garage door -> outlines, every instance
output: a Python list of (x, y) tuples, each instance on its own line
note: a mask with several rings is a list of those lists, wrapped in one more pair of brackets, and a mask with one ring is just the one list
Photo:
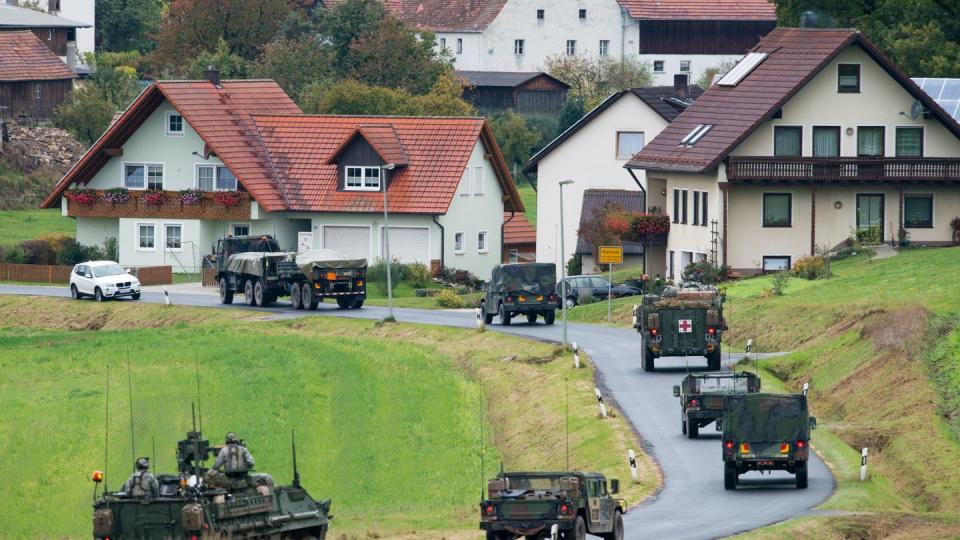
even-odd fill
[(323, 231), (323, 248), (335, 250), (350, 258), (365, 259), (369, 259), (370, 251), (370, 228), (366, 227), (324, 226)]
[[(429, 237), (428, 230), (423, 228), (406, 228), (390, 227), (390, 258), (405, 263), (419, 262), (429, 265)], [(385, 249), (381, 252), (386, 253)]]

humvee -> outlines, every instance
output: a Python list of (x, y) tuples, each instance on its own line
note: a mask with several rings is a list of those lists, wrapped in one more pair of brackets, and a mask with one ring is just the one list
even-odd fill
[(514, 316), (525, 315), (528, 323), (535, 323), (539, 315), (547, 325), (553, 325), (560, 300), (555, 291), (556, 283), (556, 266), (552, 263), (513, 263), (494, 266), (491, 279), (486, 287), (484, 296), (479, 305), (486, 324), (492, 323), (494, 316), (498, 316), (501, 325), (509, 325)]
[(682, 433), (690, 438), (698, 438), (699, 428), (716, 421), (717, 432), (721, 430), (722, 425), (721, 416), (723, 412), (724, 396), (731, 394), (760, 392), (761, 381), (754, 373), (743, 371), (741, 372), (716, 372), (686, 375), (680, 384), (673, 387), (673, 395), (680, 398), (682, 422)]
[(696, 284), (685, 284), (681, 287), (666, 287), (660, 295), (647, 294), (643, 296), (642, 304), (635, 307), (633, 315), (633, 327), (642, 334), (641, 365), (645, 371), (653, 371), (655, 359), (662, 356), (705, 356), (708, 362), (708, 369), (716, 371), (721, 368), (721, 350), (722, 332), (726, 329), (722, 311), (723, 297), (715, 287)]
[(738, 483), (739, 475), (749, 471), (761, 471), (784, 470), (795, 475), (796, 487), (802, 489), (808, 488), (808, 463), (810, 431), (816, 428), (816, 418), (808, 416), (807, 399), (804, 394), (771, 394), (749, 393), (725, 396), (722, 418), (722, 453), (724, 464), (724, 487), (728, 490), (734, 490)]
[(581, 472), (502, 472), (488, 483), (488, 498), (480, 504), (480, 529), (486, 531), (486, 540), (512, 540), (521, 536), (531, 540), (550, 538), (552, 528), (556, 527), (560, 538), (567, 540), (583, 540), (588, 533), (610, 540), (622, 540), (624, 535), (622, 515), (626, 510), (625, 501), (612, 497), (619, 492), (619, 480), (610, 480), (609, 492), (606, 478), (601, 473)]

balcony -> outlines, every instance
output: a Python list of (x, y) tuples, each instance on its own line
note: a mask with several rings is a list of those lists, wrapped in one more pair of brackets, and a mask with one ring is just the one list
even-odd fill
[(960, 158), (906, 158), (846, 157), (828, 158), (806, 157), (729, 157), (727, 169), (727, 178), (732, 183), (754, 184), (787, 183), (795, 184), (804, 183), (822, 184), (827, 183), (854, 184), (939, 184), (960, 183)]
[(227, 192), (204, 192), (194, 205), (181, 201), (179, 191), (164, 191), (164, 200), (158, 203), (145, 200), (145, 191), (129, 191), (129, 201), (121, 203), (108, 202), (102, 199), (103, 191), (88, 191), (96, 199), (91, 202), (83, 202), (72, 200), (67, 196), (67, 215), (74, 217), (143, 217), (177, 219), (231, 220), (250, 218), (250, 195), (245, 192), (235, 193), (236, 199), (232, 205), (224, 204), (223, 200), (217, 202), (217, 196)]

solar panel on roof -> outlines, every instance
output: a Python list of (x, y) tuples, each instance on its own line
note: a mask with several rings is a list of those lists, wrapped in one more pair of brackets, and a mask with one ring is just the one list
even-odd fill
[(960, 80), (956, 79), (946, 79), (943, 88), (940, 94), (939, 99), (949, 100), (960, 99)]
[(762, 62), (767, 57), (767, 53), (762, 53), (754, 52), (748, 54), (739, 62), (726, 74), (716, 83), (721, 86), (735, 86)]

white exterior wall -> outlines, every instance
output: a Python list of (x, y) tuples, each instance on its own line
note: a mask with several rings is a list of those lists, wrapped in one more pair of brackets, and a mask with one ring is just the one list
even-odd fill
[[(664, 211), (671, 217), (670, 231), (664, 255), (665, 261), (666, 276), (676, 280), (680, 278), (683, 271), (684, 252), (692, 254), (691, 260), (697, 260), (697, 255), (710, 257), (712, 246), (712, 221), (716, 220), (718, 233), (722, 236), (722, 195), (715, 177), (705, 175), (650, 172), (650, 179), (664, 179), (666, 187), (666, 199)], [(693, 225), (694, 192), (707, 192), (708, 213), (706, 225)], [(682, 223), (682, 190), (687, 190), (687, 216), (686, 223)], [(675, 215), (674, 207), (675, 189), (681, 190), (680, 214)], [(718, 242), (717, 261), (722, 260), (722, 247)], [(673, 251), (673, 274), (671, 274), (671, 251)], [(702, 216), (697, 216), (699, 224)]]
[[(687, 74), (689, 84), (697, 84), (699, 79), (707, 69), (718, 67), (726, 62), (734, 63), (740, 59), (743, 55), (715, 55), (693, 54), (643, 54), (638, 56), (639, 60), (648, 66), (653, 77), (653, 86), (672, 86), (675, 74)], [(682, 61), (690, 61), (690, 72), (681, 72), (681, 65)], [(655, 61), (664, 61), (664, 67), (663, 71), (654, 71)]]
[[(60, 11), (53, 13), (59, 16), (72, 21), (85, 23), (92, 26), (89, 28), (78, 28), (76, 31), (76, 40), (78, 51), (78, 60), (82, 63), (83, 57), (83, 53), (93, 53), (95, 46), (95, 0), (61, 0)], [(46, 1), (38, 2), (38, 7), (43, 10), (49, 12), (49, 5)]]
[[(538, 209), (537, 226), (537, 261), (565, 264), (575, 252), (584, 191), (588, 189), (610, 189), (639, 190), (636, 183), (624, 166), (627, 159), (617, 159), (617, 131), (642, 131), (648, 143), (667, 126), (667, 121), (632, 93), (626, 93), (615, 103), (591, 120), (538, 163), (537, 200)], [(575, 183), (564, 187), (564, 255), (560, 254), (559, 228), (560, 189), (559, 182), (571, 178)], [(634, 171), (641, 182), (646, 186), (644, 171)]]

